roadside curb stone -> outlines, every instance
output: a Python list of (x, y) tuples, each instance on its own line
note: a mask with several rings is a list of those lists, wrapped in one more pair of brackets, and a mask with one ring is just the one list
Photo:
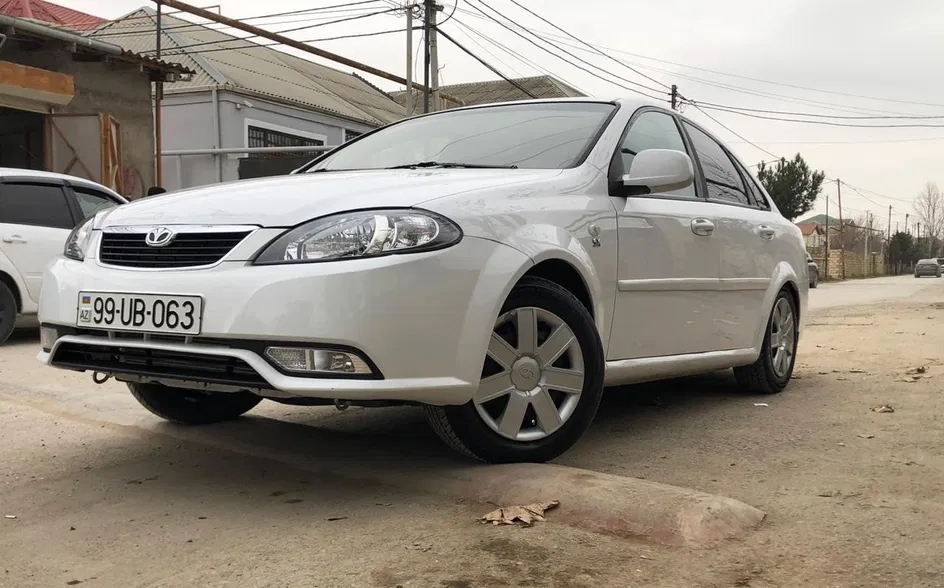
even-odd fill
[(425, 471), (418, 476), (405, 476), (389, 472), (373, 472), (380, 482), (414, 490), (502, 506), (559, 500), (561, 505), (549, 514), (549, 519), (593, 531), (622, 536), (645, 538), (666, 545), (697, 547), (710, 547), (724, 540), (742, 536), (759, 525), (766, 515), (763, 511), (734, 499), (650, 481), (549, 464), (509, 464)]

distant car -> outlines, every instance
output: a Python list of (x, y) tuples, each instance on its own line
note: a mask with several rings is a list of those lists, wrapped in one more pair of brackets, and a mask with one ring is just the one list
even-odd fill
[(938, 260), (934, 258), (924, 259), (918, 261), (915, 267), (915, 278), (926, 276), (931, 276), (939, 278), (942, 276), (942, 267)]
[(106, 187), (82, 178), (28, 169), (0, 168), (0, 345), (7, 340), (17, 324), (34, 320), (38, 307), (44, 269), (61, 255), (64, 245), (72, 230), (100, 211), (127, 202), (124, 198)]
[(811, 256), (807, 252), (807, 262), (809, 278), (809, 288), (815, 288), (818, 286), (819, 278), (819, 271), (818, 266)]

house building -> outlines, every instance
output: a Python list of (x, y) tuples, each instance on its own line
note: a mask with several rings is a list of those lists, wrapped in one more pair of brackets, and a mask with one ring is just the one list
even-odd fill
[(47, 170), (80, 176), (104, 184), (129, 197), (141, 196), (155, 181), (154, 129), (151, 100), (151, 82), (159, 79), (169, 83), (191, 73), (187, 68), (130, 52), (115, 44), (87, 38), (73, 31), (34, 20), (0, 14), (0, 30), (4, 31), (0, 55), (0, 166)]
[[(206, 26), (162, 14), (161, 59), (177, 62), (197, 73), (188, 81), (164, 88), (162, 107), (162, 151), (229, 149), (250, 147), (335, 146), (364, 132), (405, 117), (405, 108), (362, 78)], [(163, 185), (169, 190), (292, 170), (312, 154), (300, 154), (283, 158), (260, 173), (260, 160), (268, 156), (239, 153), (188, 155), (170, 155), (163, 157)], [(95, 30), (90, 37), (120, 45), (128, 50), (154, 55), (156, 47), (156, 12), (146, 6)]]
[(825, 245), (826, 228), (818, 223), (814, 222), (806, 222), (797, 224), (801, 231), (807, 249), (822, 247)]
[[(491, 80), (486, 81), (440, 86), (442, 109), (502, 102), (532, 99), (531, 97), (513, 84), (504, 80)], [(536, 98), (550, 98), (583, 97), (587, 95), (550, 75), (514, 79), (515, 83), (523, 88)], [(422, 112), (423, 100), (422, 91), (414, 89), (414, 98), (415, 112)], [(394, 99), (405, 107), (407, 94), (405, 90), (389, 94)]]

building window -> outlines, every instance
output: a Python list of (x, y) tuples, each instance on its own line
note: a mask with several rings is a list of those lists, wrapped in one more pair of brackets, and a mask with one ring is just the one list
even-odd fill
[(356, 131), (345, 129), (344, 132), (344, 142), (350, 141), (362, 135), (363, 133)]
[[(248, 143), (247, 147), (285, 147), (308, 146), (324, 146), (324, 141), (317, 139), (299, 136), (254, 126), (248, 126)], [(257, 154), (251, 154), (257, 156), (268, 154)]]

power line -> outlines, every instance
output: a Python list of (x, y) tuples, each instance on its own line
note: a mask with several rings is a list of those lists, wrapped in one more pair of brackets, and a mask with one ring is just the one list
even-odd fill
[[(774, 81), (706, 68), (658, 58), (598, 44), (591, 44), (596, 49), (612, 52), (684, 68), (740, 79), (777, 86), (859, 99), (922, 106), (944, 108), (944, 104), (938, 103), (930, 103), (854, 94)], [(535, 30), (534, 32), (542, 35), (560, 38), (560, 37), (545, 31)], [(477, 18), (483, 18), (470, 11), (460, 9), (459, 11)]]
[[(747, 117), (785, 122), (790, 122), (830, 126), (856, 128), (944, 128), (944, 124), (940, 125), (921, 124), (915, 123), (889, 124), (875, 124), (871, 125), (865, 124), (836, 122), (823, 120), (808, 120), (775, 116), (770, 116), (737, 110), (728, 107), (724, 107), (705, 105), (704, 108), (736, 114)], [(694, 105), (701, 104), (693, 101), (687, 101)]]
[(710, 114), (702, 109), (698, 104), (692, 103), (694, 107), (707, 117), (726, 130), (740, 139), (751, 145), (757, 149), (780, 161), (781, 157), (762, 147), (752, 142), (732, 129), (728, 126), (721, 122)]
[[(404, 32), (404, 28), (395, 28), (386, 30), (342, 35), (301, 40), (300, 43), (312, 43), (361, 38), (366, 38)], [(282, 46), (285, 44), (279, 42), (263, 43), (257, 43), (251, 41), (242, 46), (234, 47), (220, 47), (200, 50), (198, 54), (203, 55), (211, 53), (226, 51), (242, 51), (263, 48), (271, 48), (277, 46)], [(182, 51), (175, 54), (179, 55), (186, 54)], [(162, 55), (166, 55), (169, 53), (162, 51)], [(417, 26), (415, 30), (421, 30)]]
[[(665, 101), (664, 97), (651, 95), (634, 88), (623, 85), (606, 78), (557, 54), (543, 46), (501, 21), (486, 13), (480, 8), (470, 3), (470, 6), (481, 13), (485, 17), (494, 22), (533, 45), (568, 64), (610, 84), (615, 85), (627, 90), (647, 97), (653, 99)], [(482, 5), (496, 13), (503, 19), (508, 20), (504, 15), (479, 0)], [(629, 81), (634, 84), (658, 93), (662, 91)], [(592, 66), (614, 77), (618, 77), (597, 66)], [(556, 46), (541, 37), (537, 37), (549, 45)]]
[[(271, 31), (276, 34), (283, 35), (286, 33), (294, 32), (357, 20), (379, 15), (391, 13), (395, 9), (385, 9), (385, 10), (352, 16), (334, 20), (276, 31)], [(166, 52), (165, 55), (177, 55), (185, 53), (194, 48), (212, 45), (220, 45), (240, 41), (244, 42), (250, 39), (257, 38), (261, 35), (250, 35), (246, 37), (238, 37), (232, 36), (228, 39), (224, 39), (179, 45), (172, 50)], [(154, 51), (143, 51), (146, 54)], [(229, 36), (227, 33), (220, 33)]]
[(563, 33), (569, 37), (590, 48), (612, 61), (629, 69), (638, 75), (663, 87), (670, 90), (670, 86), (652, 77), (647, 75), (607, 54), (594, 47), (589, 43), (581, 39), (545, 18), (524, 6), (516, 0), (509, 0), (515, 5), (537, 18), (546, 24)]
[(575, 84), (563, 77), (552, 73), (547, 69), (524, 56), (482, 32), (466, 24), (457, 18), (454, 20), (455, 24), (464, 29), (467, 36), (470, 33), (480, 38), (519, 60), (532, 68), (536, 71), (556, 78), (575, 89), (584, 94), (587, 94)]
[[(258, 15), (239, 18), (243, 22), (288, 16), (307, 16), (312, 13), (328, 14), (333, 13), (340, 13), (364, 10), (369, 10), (369, 7), (349, 8), (359, 5), (378, 3), (380, 0), (362, 0), (357, 2), (338, 4), (329, 6)], [(129, 36), (154, 35), (154, 30), (144, 30), (142, 31), (119, 31), (96, 33), (89, 35), (97, 38), (116, 36)], [(180, 31), (186, 29), (210, 28), (212, 30), (220, 30), (211, 27), (210, 24), (220, 24), (218, 23), (193, 23), (185, 21), (187, 24), (162, 27), (162, 31)], [(145, 20), (153, 21), (152, 15), (147, 15), (127, 17), (111, 23), (118, 26), (129, 24), (136, 24), (132, 21)], [(181, 10), (164, 15), (182, 13)], [(349, 7), (343, 10), (331, 10), (343, 7)], [(271, 25), (280, 23), (263, 23)], [(297, 22), (295, 20), (281, 22)], [(107, 30), (108, 26), (100, 30)]]
[(496, 68), (483, 59), (478, 56), (457, 41), (450, 35), (442, 30), (437, 26), (435, 26), (436, 31), (452, 43), (458, 48), (470, 56), (488, 69), (519, 90), (528, 96), (533, 99), (538, 97), (515, 81), (502, 73)]
[(831, 118), (845, 120), (875, 120), (898, 119), (908, 119), (923, 120), (944, 119), (944, 115), (910, 115), (862, 116), (848, 116), (811, 113), (748, 108), (746, 107), (732, 106), (703, 101), (699, 101), (700, 106), (713, 107), (721, 109), (727, 109), (758, 113), (783, 115), (786, 116), (800, 116), (816, 118)]

